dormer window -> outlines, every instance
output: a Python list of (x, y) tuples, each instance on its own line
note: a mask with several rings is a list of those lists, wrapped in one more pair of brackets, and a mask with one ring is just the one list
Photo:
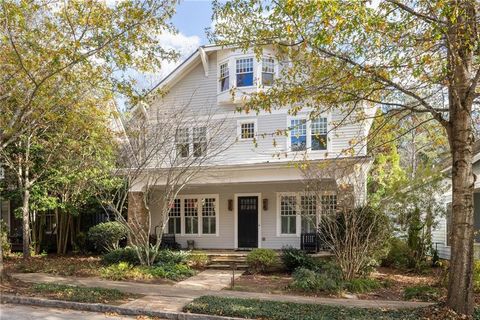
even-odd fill
[(274, 69), (275, 71), (274, 64), (274, 59), (270, 57), (268, 57), (262, 59), (262, 85), (266, 86), (270, 86), (273, 84), (274, 76)]
[(230, 85), (229, 78), (229, 69), (228, 62), (227, 62), (220, 65), (220, 80), (219, 78), (220, 86), (220, 91), (222, 92), (228, 90), (229, 90)]
[(236, 86), (238, 87), (242, 87), (253, 86), (254, 75), (253, 74), (253, 66), (254, 62), (253, 58), (242, 58), (236, 60)]

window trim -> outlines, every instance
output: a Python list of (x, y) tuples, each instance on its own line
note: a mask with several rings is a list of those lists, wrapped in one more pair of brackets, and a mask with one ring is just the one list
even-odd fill
[[(302, 216), (301, 211), (301, 196), (306, 195), (313, 195), (317, 197), (316, 202), (316, 226), (319, 222), (322, 214), (321, 196), (328, 195), (337, 195), (337, 207), (338, 205), (338, 193), (334, 191), (327, 191), (327, 190), (321, 193), (299, 191), (295, 192), (277, 192), (276, 195), (276, 236), (279, 237), (300, 237), (302, 232), (301, 227), (301, 220)], [(282, 233), (281, 218), (281, 196), (296, 196), (296, 233), (286, 234)]]
[[(180, 199), (181, 203), (180, 215), (181, 219), (181, 233), (175, 236), (188, 237), (219, 237), (219, 228), (220, 218), (219, 220), (220, 211), (219, 194), (185, 194), (183, 195), (179, 195), (175, 198)], [(203, 217), (201, 203), (203, 198), (215, 198), (215, 233), (209, 234), (203, 234)], [(197, 199), (198, 227), (198, 233), (191, 234), (185, 232), (186, 228), (185, 220), (184, 199)]]
[[(258, 123), (256, 118), (252, 118), (248, 119), (245, 119), (237, 120), (237, 137), (239, 141), (251, 141), (257, 138), (258, 130)], [(246, 124), (248, 123), (253, 123), (254, 125), (254, 137), (252, 138), (242, 138), (242, 127), (241, 129), (242, 124)]]
[[(312, 133), (311, 128), (312, 120), (310, 119), (308, 114), (302, 114), (295, 116), (287, 116), (287, 122), (286, 126), (287, 130), (286, 148), (287, 152), (294, 153), (305, 152), (314, 154), (318, 154), (327, 153), (331, 152), (331, 124), (330, 126), (331, 120), (331, 114), (323, 115), (319, 115), (318, 119), (319, 118), (326, 118), (327, 124), (327, 137), (326, 141), (327, 145), (326, 149), (322, 150), (312, 150)], [(296, 151), (291, 150), (291, 139), (292, 137), (290, 128), (292, 120), (306, 120), (306, 150)]]

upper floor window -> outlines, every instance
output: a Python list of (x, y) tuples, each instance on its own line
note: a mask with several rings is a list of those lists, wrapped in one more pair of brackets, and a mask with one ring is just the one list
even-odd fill
[(189, 156), (189, 129), (187, 128), (178, 128), (176, 131), (176, 137), (175, 135), (176, 142), (176, 146), (177, 154), (181, 157), (185, 158)]
[(236, 60), (236, 83), (237, 87), (253, 86), (253, 81), (254, 77), (253, 72), (253, 58), (241, 58)]
[(292, 119), (290, 123), (290, 133), (291, 151), (302, 151), (306, 150), (307, 146), (307, 125), (305, 119)]
[(323, 150), (327, 150), (328, 138), (328, 129), (327, 118), (319, 118), (309, 121), (305, 119), (291, 119), (289, 124), (290, 136), (290, 147), (291, 151), (305, 151), (309, 149), (314, 151)]
[(207, 145), (206, 132), (206, 127), (195, 127), (197, 128), (193, 128), (193, 153), (194, 157), (200, 157), (206, 154)]
[(220, 65), (220, 80), (219, 78), (220, 84), (220, 91), (222, 92), (228, 90), (230, 85), (229, 80), (229, 69), (228, 62), (227, 62)]
[(246, 140), (255, 138), (256, 129), (256, 125), (255, 121), (247, 121), (243, 122), (240, 122), (239, 127), (239, 134), (240, 140)]
[(262, 85), (266, 86), (270, 86), (273, 84), (274, 76), (274, 59), (270, 57), (266, 58), (262, 58)]
[(327, 119), (325, 118), (320, 118), (312, 120), (311, 125), (311, 149), (314, 150), (326, 150), (327, 148), (327, 132), (328, 134), (327, 125)]

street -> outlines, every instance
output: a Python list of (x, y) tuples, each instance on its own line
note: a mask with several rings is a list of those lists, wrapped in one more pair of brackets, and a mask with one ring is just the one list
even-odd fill
[(31, 306), (22, 305), (0, 304), (0, 320), (14, 320), (45, 319), (50, 320), (77, 319), (100, 320), (104, 320), (139, 319), (135, 317), (107, 315), (103, 313), (87, 312), (72, 310)]

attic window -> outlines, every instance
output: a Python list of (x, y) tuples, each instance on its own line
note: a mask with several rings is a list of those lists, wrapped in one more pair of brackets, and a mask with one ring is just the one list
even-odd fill
[(229, 73), (228, 62), (227, 62), (220, 65), (220, 80), (219, 78), (220, 86), (220, 91), (222, 92), (228, 90), (230, 85), (229, 82)]
[(236, 83), (237, 87), (240, 87), (253, 86), (253, 58), (242, 58), (236, 60)]

